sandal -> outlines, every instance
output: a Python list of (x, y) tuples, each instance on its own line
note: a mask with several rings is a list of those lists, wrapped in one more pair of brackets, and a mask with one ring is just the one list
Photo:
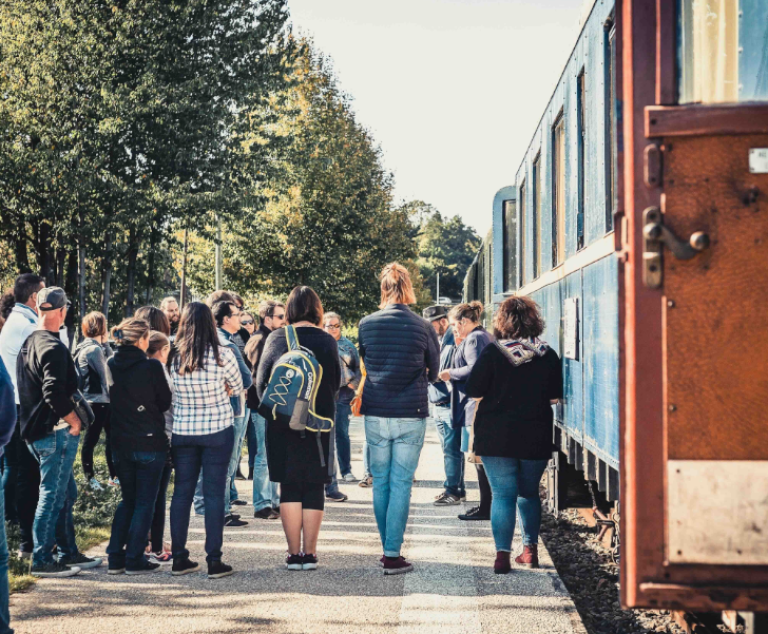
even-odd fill
[(372, 487), (372, 476), (365, 476), (360, 481), (358, 486), (363, 488), (367, 488)]

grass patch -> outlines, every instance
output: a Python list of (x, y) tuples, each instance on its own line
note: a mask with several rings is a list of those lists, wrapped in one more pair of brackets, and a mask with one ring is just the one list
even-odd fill
[[(75, 476), (78, 488), (78, 498), (74, 507), (74, 520), (77, 544), (81, 551), (85, 551), (109, 539), (112, 519), (116, 508), (121, 498), (119, 487), (106, 487), (109, 476), (106, 459), (104, 441), (103, 437), (94, 451), (94, 467), (96, 476), (104, 485), (104, 491), (94, 491), (88, 486), (83, 473), (79, 450), (75, 465)], [(18, 527), (6, 524), (8, 548), (10, 556), (9, 565), (9, 580), (11, 593), (23, 591), (33, 584), (36, 579), (29, 574), (31, 560), (21, 560), (18, 556), (20, 537)]]

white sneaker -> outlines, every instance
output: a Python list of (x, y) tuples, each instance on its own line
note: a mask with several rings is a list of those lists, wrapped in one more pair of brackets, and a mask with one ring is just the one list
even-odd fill
[(89, 486), (92, 490), (97, 491), (103, 491), (104, 489), (103, 485), (94, 477), (89, 480)]
[(347, 473), (349, 474), (344, 475), (342, 479), (343, 481), (352, 483), (357, 482), (358, 482), (358, 479), (351, 473)]

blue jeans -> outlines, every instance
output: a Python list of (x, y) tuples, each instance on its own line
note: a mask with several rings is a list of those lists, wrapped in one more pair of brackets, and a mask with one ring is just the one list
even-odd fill
[(113, 464), (120, 482), (122, 498), (115, 512), (112, 524), (111, 536), (107, 550), (110, 568), (120, 568), (124, 567), (128, 570), (140, 570), (146, 567), (144, 555), (147, 539), (147, 535), (150, 530), (163, 471), (166, 465), (167, 452), (140, 452), (113, 450)]
[(335, 422), (336, 445), (337, 451), (339, 469), (342, 477), (351, 473), (351, 446), (350, 442), (349, 431), (351, 412), (351, 408), (349, 403), (337, 402)]
[(170, 511), (172, 554), (174, 558), (189, 559), (189, 552), (186, 547), (191, 509), (196, 485), (201, 472), (203, 479), (203, 493), (207, 510), (205, 514), (205, 529), (206, 533), (205, 548), (208, 562), (221, 559), (223, 538), (224, 516), (224, 494), (226, 489), (228, 470), (234, 444), (234, 427), (230, 426), (223, 430), (212, 434), (200, 435), (183, 435), (173, 434), (172, 445), (172, 452), (175, 469), (175, 486)]
[(248, 417), (238, 417), (234, 419), (234, 432), (235, 436), (234, 445), (229, 465), (227, 486), (225, 494), (225, 516), (231, 512), (231, 501), (238, 499), (238, 493), (235, 484), (235, 477), (240, 461), (242, 453), (242, 444), (246, 432)]
[[(233, 453), (233, 457), (237, 456), (237, 461), (235, 465), (235, 471), (230, 479), (229, 504), (240, 497), (236, 487), (236, 475), (242, 455), (242, 447), (249, 427), (251, 423), (250, 411), (246, 406), (245, 415), (242, 419), (242, 433), (238, 444), (236, 436), (236, 445)], [(237, 418), (235, 421), (235, 425), (237, 425)]]
[(539, 483), (549, 460), (525, 460), (513, 458), (483, 456), (482, 460), (492, 491), (491, 518), (492, 530), (497, 551), (511, 552), (516, 519), (516, 509), (520, 511), (521, 531), (524, 545), (537, 545), (541, 521), (541, 506), (539, 494)]
[[(13, 634), (13, 629), (10, 628), (9, 599), (8, 564), (9, 558), (4, 521), (0, 521), (0, 634)], [(4, 495), (2, 489), (0, 489), (0, 518), (4, 518)]]
[(364, 468), (363, 480), (367, 477), (371, 476), (370, 465), (370, 447), (366, 439), (364, 443), (362, 451), (363, 453), (363, 470)]
[(413, 477), (417, 467), (425, 436), (426, 426), (426, 419), (408, 418), (386, 418), (365, 416), (365, 427), (367, 442), (370, 447), (370, 465), (373, 478), (373, 493), (374, 511), (385, 555), (389, 557), (399, 557), (408, 518)]
[(444, 484), (445, 492), (454, 495), (461, 497), (466, 494), (464, 478), (464, 456), (461, 450), (461, 440), (462, 428), (453, 428), (450, 406), (432, 405), (432, 414), (439, 436), (444, 457), (444, 466), (446, 477)]
[(43, 566), (54, 562), (52, 551), (56, 544), (59, 559), (75, 557), (79, 552), (76, 543), (72, 513), (74, 503), (77, 498), (77, 490), (73, 470), (73, 466), (77, 455), (80, 436), (72, 436), (67, 427), (50, 433), (43, 438), (29, 443), (29, 448), (39, 463), (41, 478), (38, 503), (33, 526), (34, 547), (33, 556), (33, 566)]
[[(254, 460), (251, 470), (253, 478), (253, 504), (254, 512), (267, 508), (275, 508), (279, 505), (278, 484), (270, 481), (266, 452), (266, 420), (256, 412), (251, 413), (256, 443), (253, 455)], [(250, 458), (250, 447), (249, 449), (249, 460)]]
[[(228, 470), (228, 475), (225, 487), (225, 516), (231, 512), (231, 502), (237, 498), (238, 494), (234, 484), (235, 477), (240, 454), (238, 450), (238, 437), (241, 444), (245, 431), (245, 418), (238, 417), (234, 419), (233, 427), (235, 436), (235, 446), (232, 453)], [(196, 486), (194, 497), (194, 507), (197, 515), (205, 515), (205, 502), (203, 490), (203, 479), (201, 473)]]

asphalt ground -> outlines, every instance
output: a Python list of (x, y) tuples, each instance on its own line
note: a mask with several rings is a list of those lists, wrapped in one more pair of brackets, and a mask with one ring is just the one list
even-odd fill
[[(113, 634), (212, 634), (240, 632), (314, 634), (385, 634), (584, 633), (577, 612), (542, 543), (539, 547), (542, 566), (539, 570), (514, 569), (509, 575), (493, 575), (494, 546), (489, 522), (461, 522), (456, 515), (476, 504), (479, 495), (473, 466), (468, 465), (469, 502), (461, 506), (435, 507), (432, 500), (441, 492), (444, 475), (440, 445), (431, 420), (413, 489), (410, 518), (403, 553), (416, 567), (407, 575), (384, 576), (378, 562), (382, 550), (373, 514), (371, 490), (344, 483), (340, 489), (350, 497), (347, 503), (328, 503), (318, 546), (319, 570), (293, 573), (284, 569), (285, 543), (280, 522), (254, 519), (251, 505), (235, 507), (250, 524), (240, 528), (225, 528), (224, 561), (235, 567), (236, 575), (211, 581), (205, 576), (203, 518), (192, 517), (189, 547), (193, 558), (201, 563), (202, 572), (175, 578), (167, 571), (139, 577), (106, 575), (106, 565), (67, 579), (41, 580), (28, 592), (11, 597), (12, 628), (18, 633)], [(354, 474), (362, 476), (362, 421), (358, 419), (351, 424)], [(251, 501), (251, 482), (237, 481), (241, 498)], [(513, 548), (516, 553), (522, 548), (517, 534)], [(104, 545), (88, 554), (103, 554)]]

